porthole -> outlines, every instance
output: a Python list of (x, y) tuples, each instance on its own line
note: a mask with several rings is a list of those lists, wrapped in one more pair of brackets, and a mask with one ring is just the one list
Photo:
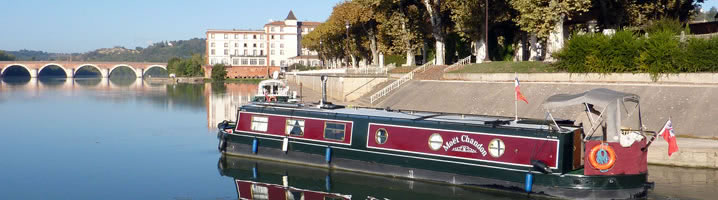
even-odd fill
[(387, 142), (388, 138), (388, 133), (386, 129), (382, 128), (381, 128), (377, 130), (375, 136), (375, 140), (377, 144), (385, 144)]
[(436, 133), (434, 133), (429, 137), (428, 144), (431, 149), (435, 151), (440, 149), (443, 143), (443, 139), (440, 134)]

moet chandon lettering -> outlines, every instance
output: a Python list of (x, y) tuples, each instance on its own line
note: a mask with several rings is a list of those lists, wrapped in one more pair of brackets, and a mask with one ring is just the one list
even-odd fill
[(466, 135), (463, 135), (459, 137), (455, 137), (448, 141), (444, 143), (442, 147), (445, 151), (449, 151), (449, 149), (460, 142), (468, 143), (469, 144), (475, 147), (482, 155), (482, 156), (486, 156), (487, 152), (483, 146), (483, 144), (481, 144), (476, 140)]

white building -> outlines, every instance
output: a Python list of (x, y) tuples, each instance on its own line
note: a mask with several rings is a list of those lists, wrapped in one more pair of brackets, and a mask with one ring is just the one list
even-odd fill
[[(263, 30), (207, 30), (206, 60), (206, 65), (223, 64), (230, 66), (285, 66), (289, 64), (289, 58), (300, 56), (313, 56), (318, 58), (316, 52), (308, 50), (302, 47), (301, 42), (302, 36), (307, 34), (315, 29), (321, 23), (317, 22), (302, 22), (297, 20), (291, 10), (284, 21), (273, 21), (265, 25)], [(319, 63), (317, 58), (313, 63)]]

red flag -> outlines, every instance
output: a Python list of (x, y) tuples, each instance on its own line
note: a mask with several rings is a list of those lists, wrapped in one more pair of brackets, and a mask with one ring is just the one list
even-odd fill
[(670, 157), (673, 153), (678, 151), (678, 147), (672, 124), (670, 117), (669, 119), (661, 130), (658, 135), (659, 136), (663, 135), (664, 140), (668, 142), (669, 145), (668, 150), (668, 154)]
[(527, 100), (521, 92), (520, 90), (520, 86), (518, 78), (516, 76), (515, 81), (515, 91), (517, 99), (518, 100), (522, 100), (528, 104), (528, 102)]

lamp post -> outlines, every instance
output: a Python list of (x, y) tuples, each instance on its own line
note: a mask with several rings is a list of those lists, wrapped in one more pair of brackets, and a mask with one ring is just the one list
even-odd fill
[(322, 68), (323, 67), (325, 67), (324, 62), (324, 60), (322, 54), (322, 41), (320, 38), (320, 42), (319, 45), (320, 43), (319, 49), (317, 53), (318, 53), (318, 57), (320, 58)]
[(349, 58), (350, 54), (349, 45), (349, 31), (350, 25), (348, 21), (345, 21), (346, 35), (347, 38), (346, 43), (347, 57), (345, 58), (347, 62), (347, 69), (349, 65)]

